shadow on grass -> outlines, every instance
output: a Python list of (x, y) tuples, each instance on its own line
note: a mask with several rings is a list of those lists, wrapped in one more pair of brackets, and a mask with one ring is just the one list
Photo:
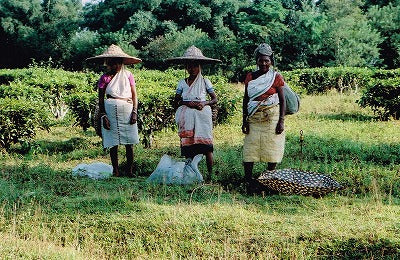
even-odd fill
[(400, 259), (400, 244), (397, 242), (391, 241), (388, 239), (381, 239), (370, 241), (364, 241), (360, 239), (351, 238), (344, 241), (338, 240), (334, 240), (324, 245), (318, 246), (317, 253), (318, 259)]
[(350, 121), (358, 121), (365, 122), (374, 121), (378, 120), (378, 117), (357, 113), (341, 113), (339, 114), (326, 114), (320, 115), (317, 117), (324, 119), (331, 120)]
[[(2, 168), (0, 172), (0, 187), (2, 191), (0, 197), (6, 211), (12, 212), (14, 205), (23, 208), (30, 205), (41, 205), (43, 210), (58, 213), (73, 214), (77, 212), (90, 214), (99, 213), (106, 213), (140, 211), (144, 201), (162, 205), (189, 204), (194, 203), (198, 204), (231, 203), (238, 199), (246, 199), (250, 203), (263, 207), (264, 203), (262, 197), (253, 196), (247, 197), (235, 191), (229, 191), (218, 183), (212, 184), (186, 186), (172, 185), (157, 185), (147, 183), (145, 177), (136, 178), (112, 177), (106, 180), (93, 180), (86, 178), (73, 176), (70, 170), (57, 171), (46, 165), (30, 166), (23, 164), (22, 165)], [(308, 198), (274, 196), (268, 199), (276, 206), (274, 210), (292, 214), (297, 212), (295, 205), (302, 204)], [(289, 210), (287, 205), (292, 205)], [(279, 203), (280, 199), (284, 203)]]
[[(29, 203), (32, 199), (56, 211), (108, 212), (134, 210), (141, 201), (149, 201), (162, 204), (188, 203), (193, 202), (200, 203), (231, 202), (238, 198), (263, 206), (266, 200), (279, 204), (283, 201), (290, 200), (285, 205), (303, 203), (305, 201), (296, 202), (296, 196), (266, 196), (270, 193), (265, 192), (266, 198), (261, 195), (251, 196), (244, 195), (242, 156), (242, 145), (222, 145), (215, 148), (214, 157), (214, 174), (212, 178), (212, 184), (195, 190), (196, 186), (191, 187), (162, 185), (152, 185), (145, 182), (145, 178), (151, 174), (163, 154), (168, 154), (176, 158), (180, 155), (179, 147), (172, 146), (159, 149), (145, 149), (139, 145), (135, 151), (135, 162), (138, 178), (112, 178), (102, 181), (95, 181), (85, 178), (79, 178), (72, 176), (70, 169), (62, 170), (55, 170), (47, 165), (41, 164), (34, 166), (29, 165), (29, 157), (23, 165), (1, 167), (0, 172), (1, 185), (2, 189), (1, 198), (12, 205), (18, 201)], [(366, 165), (381, 166), (400, 164), (400, 144), (379, 144), (367, 146), (361, 143), (335, 138), (321, 138), (313, 136), (307, 136), (303, 153), (304, 170), (311, 170), (330, 175), (335, 172), (339, 182), (348, 186), (358, 187), (354, 193), (361, 193), (371, 190), (371, 177), (360, 169)], [(299, 152), (298, 137), (288, 134), (285, 155), (283, 161), (277, 168), (297, 168), (300, 156)], [(89, 141), (81, 141), (80, 137), (62, 142), (54, 142), (50, 144), (41, 143), (43, 151), (55, 153), (61, 151), (67, 155), (74, 152), (77, 146), (85, 147)], [(395, 172), (391, 170), (390, 174), (379, 179), (381, 173), (377, 173), (376, 177), (383, 192), (391, 191), (393, 196), (399, 196), (400, 184)], [(255, 179), (266, 169), (266, 163), (256, 163), (254, 170)], [(204, 158), (199, 164), (200, 172), (207, 173)], [(276, 206), (280, 210), (296, 213), (296, 206), (289, 210)], [(338, 172), (337, 165), (342, 171)]]
[(375, 144), (373, 145), (360, 142), (356, 142), (350, 139), (330, 138), (323, 138), (311, 135), (307, 135), (304, 141), (303, 152), (301, 155), (298, 136), (287, 135), (285, 157), (295, 157), (300, 158), (302, 155), (304, 160), (319, 162), (343, 162), (345, 161), (369, 163), (382, 166), (395, 165), (400, 164), (400, 143), (382, 144)]
[(28, 144), (17, 145), (11, 148), (11, 153), (26, 154), (34, 152), (35, 153), (46, 154), (50, 155), (62, 153), (68, 153), (74, 151), (78, 149), (84, 149), (88, 147), (91, 143), (90, 141), (84, 138), (78, 137), (74, 137), (67, 140), (61, 141), (38, 140)]

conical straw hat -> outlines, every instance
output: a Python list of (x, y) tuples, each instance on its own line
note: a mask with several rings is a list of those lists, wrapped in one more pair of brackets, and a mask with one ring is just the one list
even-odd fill
[(86, 59), (89, 60), (95, 60), (107, 58), (123, 58), (123, 64), (124, 64), (128, 65), (135, 64), (142, 62), (143, 61), (139, 58), (131, 56), (125, 53), (119, 46), (112, 44), (113, 45), (109, 46), (107, 50), (103, 52), (103, 54), (88, 58)]
[(183, 64), (181, 63), (195, 62), (204, 63), (208, 63), (221, 62), (221, 60), (217, 59), (209, 58), (203, 55), (202, 51), (198, 48), (193, 45), (192, 44), (185, 52), (182, 57), (175, 57), (166, 59), (167, 62), (178, 63)]

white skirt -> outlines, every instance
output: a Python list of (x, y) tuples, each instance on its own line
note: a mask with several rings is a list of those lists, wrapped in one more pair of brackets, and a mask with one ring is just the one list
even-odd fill
[(276, 129), (279, 119), (279, 104), (272, 107), (259, 107), (256, 113), (249, 118), (249, 134), (245, 134), (243, 149), (243, 162), (266, 162), (277, 163), (281, 162), (284, 154), (285, 138), (285, 131), (280, 134), (276, 134)]
[(110, 122), (110, 130), (106, 130), (103, 126), (102, 122), (102, 131), (103, 147), (108, 148), (119, 145), (137, 144), (139, 143), (139, 139), (137, 123), (133, 124), (129, 123), (132, 110), (133, 104), (127, 102), (127, 101), (116, 99), (105, 99), (105, 111), (108, 118)]

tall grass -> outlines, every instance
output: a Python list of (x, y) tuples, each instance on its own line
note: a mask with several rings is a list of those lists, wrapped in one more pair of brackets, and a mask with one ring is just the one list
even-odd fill
[[(109, 154), (102, 150), (100, 140), (93, 131), (83, 132), (79, 128), (59, 126), (40, 133), (30, 147), (13, 146), (10, 153), (0, 153), (0, 255), (5, 258), (94, 259), (110, 258), (171, 259), (183, 258), (260, 259), (309, 259), (314, 258), (395, 259), (400, 257), (400, 179), (400, 154), (399, 121), (376, 122), (371, 111), (359, 108), (354, 102), (359, 96), (330, 93), (326, 95), (302, 97), (301, 113), (286, 117), (287, 140), (284, 159), (278, 168), (297, 168), (331, 175), (345, 186), (344, 190), (319, 199), (310, 197), (273, 195), (248, 196), (244, 194), (241, 179), (243, 175), (241, 158), (242, 151), (241, 117), (239, 111), (229, 122), (214, 129), (215, 145), (215, 173), (210, 184), (197, 187), (187, 187), (146, 184), (145, 179), (154, 169), (163, 154), (180, 157), (179, 141), (175, 129), (166, 129), (155, 136), (153, 149), (145, 149), (140, 145), (135, 147), (136, 178), (111, 178), (102, 182), (71, 176), (71, 169), (79, 163), (98, 161), (109, 163)], [(255, 177), (265, 170), (266, 164), (258, 163), (254, 171)], [(299, 137), (301, 129), (304, 135), (304, 147), (300, 146)], [(200, 164), (200, 172), (206, 172), (206, 166), (204, 160)], [(120, 160), (124, 162), (124, 148), (119, 151)]]

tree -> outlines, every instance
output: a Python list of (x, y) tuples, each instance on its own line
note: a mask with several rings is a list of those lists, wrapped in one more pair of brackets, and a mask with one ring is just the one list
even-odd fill
[(368, 11), (368, 20), (370, 25), (375, 28), (381, 33), (384, 38), (383, 42), (379, 45), (381, 58), (383, 59), (383, 64), (389, 68), (398, 68), (400, 65), (400, 0), (395, 3), (390, 3), (386, 6), (380, 7), (376, 5), (371, 7)]
[(43, 60), (51, 57), (55, 60), (60, 60), (67, 47), (70, 38), (78, 30), (78, 26), (80, 21), (79, 12), (82, 8), (79, 0), (67, 1), (69, 0), (54, 0), (50, 1), (32, 0), (0, 0), (0, 50), (5, 54), (2, 60), (2, 66), (13, 67), (25, 66), (31, 62), (31, 59)]
[(380, 64), (378, 45), (382, 42), (382, 38), (379, 32), (371, 27), (368, 22), (367, 18), (362, 12), (361, 8), (362, 1), (333, 0), (324, 0), (320, 6), (322, 12), (326, 15), (329, 22), (325, 24), (323, 35), (323, 39), (319, 50), (330, 58), (323, 65), (342, 66), (375, 66)]
[(198, 29), (197, 30), (194, 26), (190, 26), (180, 31), (174, 31), (162, 36), (157, 37), (154, 41), (150, 42), (143, 50), (142, 54), (147, 57), (146, 62), (146, 66), (151, 67), (155, 67), (160, 68), (162, 65), (162, 61), (168, 58), (176, 56), (181, 56), (187, 48), (193, 45), (199, 48), (205, 53), (210, 50), (212, 50), (212, 42), (206, 33)]
[(97, 31), (101, 33), (106, 32), (115, 32), (121, 30), (126, 24), (133, 15), (139, 11), (146, 11), (153, 12), (160, 4), (162, 0), (148, 0), (144, 1), (140, 0), (133, 0), (129, 1), (123, 0), (105, 0), (98, 3), (89, 4), (85, 5), (84, 10), (84, 22), (82, 26), (90, 30)]
[(282, 49), (282, 59), (280, 64), (278, 64), (281, 69), (289, 69), (322, 66), (324, 61), (323, 53), (319, 52), (319, 47), (323, 39), (322, 35), (328, 21), (326, 16), (322, 13), (321, 14), (314, 3), (305, 3), (300, 7), (296, 7), (297, 10), (291, 10), (286, 18), (285, 25), (286, 23), (289, 29), (284, 38)]

